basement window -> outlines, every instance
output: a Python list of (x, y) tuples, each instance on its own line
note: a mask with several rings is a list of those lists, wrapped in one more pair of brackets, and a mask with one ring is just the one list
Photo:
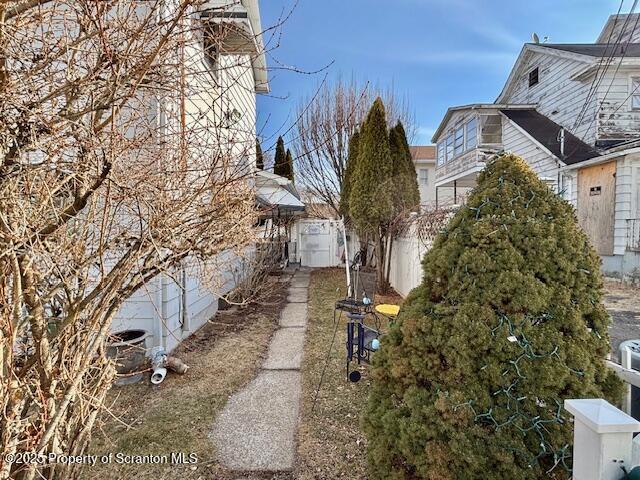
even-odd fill
[(538, 84), (539, 82), (539, 69), (537, 66), (536, 68), (530, 71), (529, 74), (529, 86), (530, 88)]

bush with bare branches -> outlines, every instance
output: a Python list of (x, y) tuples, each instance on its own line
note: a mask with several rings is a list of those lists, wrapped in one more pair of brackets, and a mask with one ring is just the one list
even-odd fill
[[(240, 158), (255, 159), (254, 119), (235, 121), (219, 100), (247, 73), (248, 55), (218, 55), (223, 31), (205, 25), (196, 13), (202, 0), (14, 0), (0, 3), (0, 365), (0, 478), (74, 478), (78, 469), (58, 464), (19, 464), (8, 460), (15, 454), (83, 454), (93, 426), (115, 372), (105, 354), (105, 341), (112, 320), (126, 299), (152, 278), (193, 258), (201, 263), (225, 250), (242, 252), (253, 239), (255, 215), (253, 190), (247, 179), (254, 167)], [(201, 62), (203, 43), (205, 56), (213, 62)]]

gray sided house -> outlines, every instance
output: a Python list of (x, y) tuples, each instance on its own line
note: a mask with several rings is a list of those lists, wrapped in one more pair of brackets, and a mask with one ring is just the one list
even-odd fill
[(621, 277), (640, 278), (640, 33), (640, 14), (611, 16), (595, 44), (525, 44), (502, 91), (493, 104), (474, 104), (449, 108), (433, 138), (437, 146), (436, 188), (472, 187), (487, 160), (497, 152), (508, 151), (523, 157), (543, 180), (576, 207), (578, 219), (601, 257), (605, 274)]

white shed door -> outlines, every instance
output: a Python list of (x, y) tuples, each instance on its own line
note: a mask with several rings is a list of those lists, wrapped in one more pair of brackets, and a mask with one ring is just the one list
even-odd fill
[(301, 265), (311, 267), (327, 267), (333, 264), (331, 256), (331, 243), (334, 239), (331, 234), (330, 221), (321, 221), (314, 222), (305, 222), (300, 224), (300, 247)]

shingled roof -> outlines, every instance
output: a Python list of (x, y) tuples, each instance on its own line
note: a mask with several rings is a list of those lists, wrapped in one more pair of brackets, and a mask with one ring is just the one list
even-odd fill
[[(533, 109), (526, 110), (500, 110), (504, 115), (514, 122), (538, 142), (554, 154), (557, 158), (561, 158), (560, 143), (558, 140), (558, 135), (562, 127), (545, 116)], [(564, 163), (568, 165), (575, 164), (595, 157), (600, 156), (599, 152), (593, 147), (584, 142), (565, 129), (565, 156)]]
[(435, 146), (411, 146), (410, 150), (414, 161), (419, 160), (430, 160), (436, 158), (436, 150)]

